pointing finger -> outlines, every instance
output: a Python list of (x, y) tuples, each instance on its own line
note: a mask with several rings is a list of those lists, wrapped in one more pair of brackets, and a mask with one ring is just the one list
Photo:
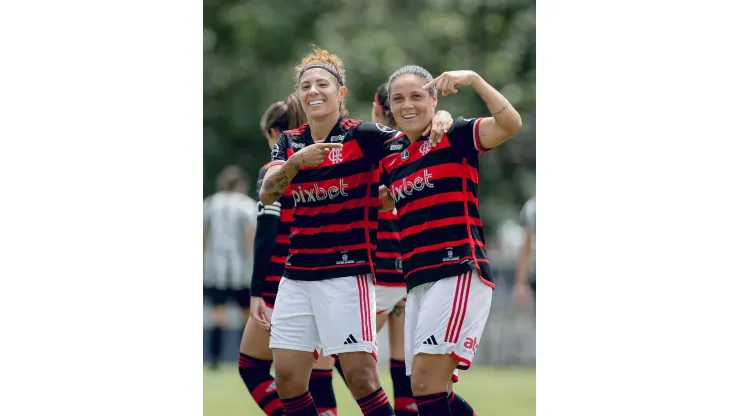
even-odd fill
[(437, 81), (439, 80), (442, 75), (441, 75), (437, 77), (430, 82), (423, 86), (422, 88), (425, 89), (431, 88), (431, 87), (436, 85)]

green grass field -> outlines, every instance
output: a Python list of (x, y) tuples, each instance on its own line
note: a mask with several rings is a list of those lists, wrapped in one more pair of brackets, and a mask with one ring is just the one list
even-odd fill
[[(459, 382), (455, 384), (455, 391), (462, 395), (473, 407), (479, 416), (534, 416), (536, 407), (536, 369), (505, 369), (480, 366), (475, 366), (469, 371), (462, 372)], [(252, 399), (242, 381), (235, 365), (224, 365), (219, 372), (213, 372), (204, 367), (203, 397), (204, 401), (204, 416), (257, 416), (264, 415)], [(341, 416), (363, 416), (341, 378), (335, 372), (334, 381), (335, 392), (338, 404), (338, 411)], [(389, 397), (392, 397), (392, 385), (389, 370), (381, 371), (382, 383)]]

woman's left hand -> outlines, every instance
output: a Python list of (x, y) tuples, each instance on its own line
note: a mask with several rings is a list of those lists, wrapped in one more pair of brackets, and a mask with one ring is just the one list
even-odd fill
[(448, 71), (443, 73), (422, 88), (427, 89), (434, 86), (441, 92), (444, 97), (451, 93), (453, 94), (457, 93), (459, 87), (471, 85), (479, 75), (473, 71), (467, 70), (459, 70), (455, 71)]
[(422, 135), (423, 136), (429, 136), (429, 141), (432, 147), (436, 147), (437, 144), (440, 143), (442, 139), (449, 129), (453, 121), (451, 114), (443, 110), (436, 113), (434, 117)]

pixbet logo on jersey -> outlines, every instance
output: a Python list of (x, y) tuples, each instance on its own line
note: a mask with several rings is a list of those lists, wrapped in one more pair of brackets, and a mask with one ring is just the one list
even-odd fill
[(411, 195), (415, 191), (420, 191), (427, 187), (433, 188), (434, 186), (429, 180), (433, 177), (425, 168), (421, 175), (411, 180), (404, 178), (399, 186), (391, 186), (391, 194), (395, 202), (398, 202), (405, 197)]
[(339, 196), (348, 196), (346, 190), (348, 186), (343, 179), (339, 179), (339, 186), (331, 186), (327, 189), (322, 188), (315, 184), (307, 189), (303, 189), (300, 185), (295, 189), (291, 191), (296, 205), (300, 202), (306, 203), (307, 202), (311, 202), (322, 201), (326, 199), (333, 199)]

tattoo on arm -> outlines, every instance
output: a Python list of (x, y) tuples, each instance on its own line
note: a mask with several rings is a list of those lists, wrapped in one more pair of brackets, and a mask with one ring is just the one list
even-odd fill
[(507, 101), (502, 108), (497, 112), (492, 114), (494, 117), (502, 113), (508, 108), (510, 104)]
[(405, 312), (405, 305), (396, 305), (393, 310), (392, 313), (394, 316), (398, 317), (402, 316)]
[(296, 176), (302, 165), (300, 162), (295, 164), (286, 162), (276, 171), (265, 179), (262, 187), (266, 192), (272, 203), (280, 199), (285, 190), (291, 182), (292, 178)]

